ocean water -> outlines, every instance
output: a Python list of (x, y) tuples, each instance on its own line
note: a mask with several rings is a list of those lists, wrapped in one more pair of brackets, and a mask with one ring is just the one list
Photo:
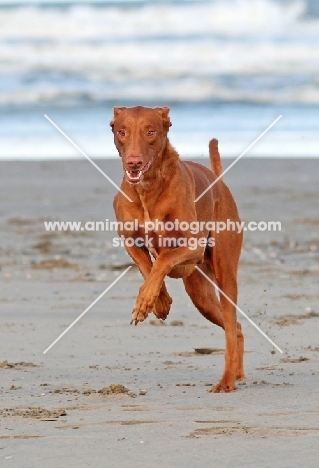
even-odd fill
[(166, 1), (162, 0), (126, 1), (0, 1), (0, 159), (71, 158), (82, 157), (43, 116), (48, 114), (90, 157), (116, 157), (109, 125), (114, 105), (170, 106), (173, 125), (170, 131), (171, 141), (184, 158), (206, 155), (209, 138), (218, 138), (223, 157), (237, 157), (278, 115), (283, 117), (250, 152), (250, 156), (319, 157), (319, 2), (314, 0), (228, 0)]

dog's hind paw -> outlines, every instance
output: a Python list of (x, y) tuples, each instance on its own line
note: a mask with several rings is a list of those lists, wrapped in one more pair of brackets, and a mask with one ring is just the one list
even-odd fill
[(236, 376), (236, 379), (240, 381), (244, 381), (246, 378), (245, 374), (243, 373), (245, 372), (238, 372)]
[(209, 392), (214, 393), (228, 393), (236, 390), (236, 386), (234, 385), (230, 386), (226, 386), (218, 384), (214, 386), (209, 390)]
[(222, 378), (220, 382), (216, 385), (212, 387), (209, 391), (209, 392), (216, 393), (228, 393), (236, 390), (236, 387), (234, 381), (230, 380), (231, 381), (228, 381)]

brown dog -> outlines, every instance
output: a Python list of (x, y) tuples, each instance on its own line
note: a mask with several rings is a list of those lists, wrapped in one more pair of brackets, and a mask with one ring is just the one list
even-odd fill
[[(221, 174), (222, 170), (216, 140), (212, 140), (209, 146), (212, 171), (201, 165), (193, 162), (182, 162), (166, 136), (170, 127), (169, 108), (146, 108), (138, 106), (131, 108), (114, 108), (114, 117), (111, 123), (115, 144), (122, 159), (124, 174), (121, 190), (133, 201), (128, 200), (121, 192), (114, 198), (114, 209), (120, 226), (119, 235), (131, 240), (125, 246), (128, 253), (139, 268), (145, 280), (139, 291), (132, 317), (132, 324), (144, 321), (152, 310), (158, 318), (165, 320), (169, 312), (172, 300), (167, 291), (164, 281), (165, 276), (183, 279), (186, 291), (194, 304), (203, 316), (224, 329), (226, 338), (224, 373), (219, 383), (210, 390), (214, 392), (228, 392), (236, 389), (235, 379), (245, 379), (243, 365), (244, 340), (240, 325), (236, 318), (236, 308), (222, 294), (218, 300), (214, 287), (202, 274), (199, 269), (215, 283), (236, 305), (237, 301), (237, 272), (242, 242), (242, 234), (232, 230), (214, 231), (213, 222), (240, 222), (236, 204), (228, 188), (222, 180), (217, 181), (195, 204), (195, 199)], [(188, 225), (194, 226), (194, 222), (200, 227), (199, 232), (183, 229)]]

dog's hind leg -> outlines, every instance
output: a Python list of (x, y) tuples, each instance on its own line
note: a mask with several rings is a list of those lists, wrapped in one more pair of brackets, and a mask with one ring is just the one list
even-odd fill
[[(191, 275), (183, 279), (186, 291), (190, 297), (194, 305), (205, 318), (211, 322), (219, 326), (225, 330), (225, 326), (224, 311), (226, 310), (226, 317), (229, 321), (229, 313), (226, 308), (231, 305), (228, 300), (221, 295), (219, 300), (216, 294), (214, 286), (204, 277), (200, 271), (195, 270)], [(225, 371), (220, 383), (213, 387), (211, 391), (216, 392), (227, 392), (235, 390), (235, 378), (242, 380), (245, 378), (243, 365), (244, 343), (244, 338), (242, 333), (241, 326), (236, 320), (236, 310), (235, 313), (235, 323), (236, 330), (233, 336), (237, 337), (237, 341), (233, 345), (236, 351), (232, 359), (233, 363), (232, 368), (229, 373), (229, 357), (227, 354), (227, 345), (229, 351), (229, 343), (227, 343), (227, 333), (226, 336)], [(198, 266), (216, 285), (217, 283), (213, 270), (209, 262), (203, 264)]]
[(220, 300), (225, 330), (226, 347), (225, 348), (225, 369), (221, 381), (211, 390), (215, 392), (227, 392), (235, 389), (235, 378), (242, 380), (245, 378), (243, 361), (244, 351), (244, 339), (241, 326), (237, 321), (237, 312), (236, 308), (238, 292), (237, 279), (237, 273), (242, 241), (242, 234), (225, 231), (221, 231), (216, 237), (216, 242), (212, 254), (212, 264), (217, 280), (217, 285), (224, 294), (220, 293)]
[(236, 305), (237, 301), (237, 280), (229, 274), (227, 278), (219, 282), (219, 288), (227, 295), (220, 294), (220, 299), (224, 321), (225, 329), (226, 346), (225, 353), (225, 368), (223, 376), (220, 382), (211, 390), (215, 392), (225, 392), (233, 390), (235, 378), (239, 380), (244, 380), (245, 378), (243, 361), (244, 351), (244, 338), (240, 323), (237, 322), (235, 306), (229, 301), (228, 296)]
[[(196, 269), (192, 274), (184, 278), (183, 279), (186, 291), (195, 306), (206, 319), (224, 329), (224, 322), (220, 303), (216, 294), (214, 286)], [(216, 282), (214, 274), (209, 263), (205, 263), (198, 266), (212, 281)]]

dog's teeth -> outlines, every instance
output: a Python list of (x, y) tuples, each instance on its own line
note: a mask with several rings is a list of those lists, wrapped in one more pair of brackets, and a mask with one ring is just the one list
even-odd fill
[(126, 170), (125, 172), (128, 180), (132, 183), (136, 183), (140, 182), (140, 181), (143, 177), (143, 172), (141, 170), (134, 174), (130, 171)]

